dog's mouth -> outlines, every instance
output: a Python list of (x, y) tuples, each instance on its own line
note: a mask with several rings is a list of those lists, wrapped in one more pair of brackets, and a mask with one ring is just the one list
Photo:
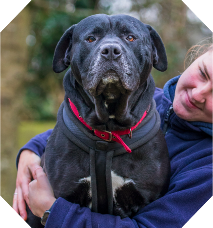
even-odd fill
[(119, 99), (121, 95), (126, 93), (126, 89), (123, 86), (118, 74), (113, 70), (110, 70), (106, 72), (101, 79), (96, 88), (95, 88), (89, 91), (93, 96), (97, 96), (102, 95), (107, 103), (112, 103)]
[(127, 110), (126, 106), (128, 105), (128, 98), (131, 92), (131, 91), (124, 87), (127, 87), (124, 82), (122, 82), (120, 75), (115, 71), (111, 69), (104, 73), (98, 83), (91, 89), (89, 89), (90, 94), (94, 97), (96, 114), (97, 114), (99, 120), (100, 120), (104, 123), (108, 121), (108, 119), (116, 119), (117, 122), (118, 120), (118, 113), (121, 114), (125, 115), (126, 110)]

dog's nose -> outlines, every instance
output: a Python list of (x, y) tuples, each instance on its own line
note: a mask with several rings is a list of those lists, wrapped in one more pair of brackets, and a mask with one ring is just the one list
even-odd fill
[(101, 51), (101, 55), (105, 58), (110, 60), (114, 60), (121, 56), (121, 47), (117, 44), (106, 44), (102, 46)]

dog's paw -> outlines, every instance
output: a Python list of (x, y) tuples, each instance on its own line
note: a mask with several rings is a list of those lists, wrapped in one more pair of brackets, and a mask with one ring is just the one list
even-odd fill
[(83, 207), (90, 207), (91, 209), (92, 203), (91, 205), (92, 200), (91, 185), (91, 178), (90, 177), (84, 178), (83, 178), (79, 180), (77, 187), (73, 190), (71, 194), (62, 197), (64, 198), (68, 201), (78, 204)]
[(130, 182), (126, 184), (125, 184), (121, 187), (117, 189), (116, 190), (114, 198), (114, 214), (119, 216), (122, 218), (129, 217), (133, 217), (141, 208), (145, 206), (144, 198), (143, 197), (140, 193), (135, 187), (134, 183)]

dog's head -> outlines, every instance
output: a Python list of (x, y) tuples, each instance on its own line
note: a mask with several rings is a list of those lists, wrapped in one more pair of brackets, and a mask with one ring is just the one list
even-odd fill
[[(124, 15), (117, 15), (109, 16), (101, 14), (88, 17), (68, 29), (61, 38), (56, 48), (53, 63), (53, 69), (56, 73), (61, 72), (71, 65), (71, 69), (77, 81), (95, 100), (100, 100), (94, 103), (98, 106), (101, 102), (106, 105), (105, 111), (110, 115), (105, 116), (103, 122), (108, 121), (108, 116), (114, 114), (116, 119), (116, 109), (118, 109), (121, 102), (120, 98), (124, 96), (128, 97), (142, 85), (146, 82), (153, 66), (160, 71), (165, 71), (167, 68), (167, 61), (165, 49), (160, 37), (155, 30), (151, 27), (130, 16)], [(97, 114), (101, 120), (101, 114)], [(95, 110), (100, 110), (97, 106)], [(129, 108), (125, 106), (125, 111)], [(111, 105), (111, 111), (108, 110)]]

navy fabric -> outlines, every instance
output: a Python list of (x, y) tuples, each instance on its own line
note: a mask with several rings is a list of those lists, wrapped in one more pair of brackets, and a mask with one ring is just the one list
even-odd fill
[(166, 84), (165, 84), (163, 89), (165, 97), (166, 97), (171, 101), (173, 102), (175, 94), (175, 91), (178, 79), (180, 78), (180, 74), (179, 76), (177, 76), (173, 78), (166, 82)]
[(211, 136), (212, 136), (212, 124), (211, 123), (203, 122), (192, 121), (191, 124), (198, 127), (199, 128), (203, 131)]
[(30, 150), (37, 154), (40, 158), (44, 152), (46, 144), (47, 144), (47, 140), (52, 132), (52, 129), (49, 130), (43, 133), (39, 134), (34, 137), (26, 144), (20, 149), (16, 159), (16, 167), (18, 167), (19, 158), (22, 151), (28, 149), (26, 150)]
[[(212, 139), (209, 135), (202, 131), (197, 127), (177, 117), (175, 113), (172, 113), (169, 118), (169, 130), (165, 136), (167, 143), (170, 156), (171, 166), (171, 173), (170, 184), (168, 192), (162, 197), (143, 208), (133, 219), (128, 218), (122, 219), (120, 217), (111, 215), (104, 215), (93, 212), (88, 208), (81, 208), (79, 205), (68, 202), (62, 198), (58, 198), (53, 206), (45, 227), (48, 228), (54, 228), (58, 227), (65, 228), (101, 227), (104, 228), (139, 228), (180, 228), (212, 197)], [(161, 126), (163, 129), (164, 120), (168, 110), (172, 103), (164, 94), (162, 89), (156, 88), (154, 98), (156, 102), (158, 111), (162, 121)], [(32, 139), (24, 148), (33, 149), (35, 148), (34, 152), (40, 155), (41, 151), (45, 148), (45, 141), (52, 131), (49, 131)], [(32, 145), (39, 140), (40, 145)]]

